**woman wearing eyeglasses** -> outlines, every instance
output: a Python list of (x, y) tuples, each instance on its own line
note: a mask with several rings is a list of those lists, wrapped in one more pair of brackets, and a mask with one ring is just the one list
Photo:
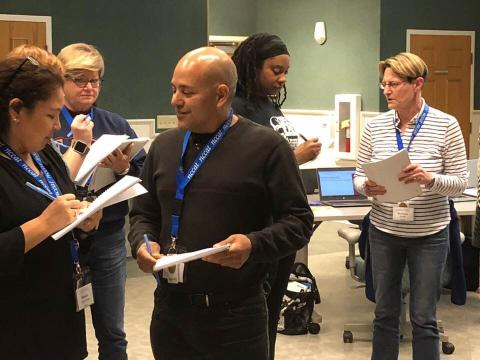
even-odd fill
[[(103, 217), (97, 232), (87, 239), (91, 244), (88, 250), (80, 253), (80, 260), (90, 267), (95, 302), (91, 309), (93, 323), (98, 343), (99, 358), (120, 360), (127, 359), (127, 343), (124, 328), (124, 315), (126, 272), (126, 256), (124, 228), (125, 218), (128, 212), (128, 203), (124, 201), (104, 209)], [(137, 136), (124, 118), (119, 115), (97, 107), (96, 103), (100, 93), (104, 67), (103, 57), (93, 45), (78, 43), (64, 47), (57, 56), (65, 68), (65, 105), (62, 109), (60, 118), (61, 128), (54, 134), (58, 140), (70, 145), (72, 119), (79, 114), (88, 115), (95, 125), (93, 129), (93, 138), (97, 139), (104, 134), (129, 135), (131, 139)], [(138, 176), (145, 157), (144, 150), (129, 162), (131, 146), (122, 151), (116, 150), (105, 159), (102, 165), (113, 170), (118, 178), (128, 175)], [(82, 144), (72, 144), (73, 148), (81, 152), (89, 150)]]
[[(55, 146), (51, 144), (53, 132), (59, 128), (59, 113), (63, 105), (63, 75), (58, 68), (49, 64), (39, 64), (34, 58), (12, 57), (0, 62), (0, 268), (0, 358), (29, 360), (42, 359), (63, 359), (72, 360), (83, 359), (87, 356), (84, 313), (76, 310), (75, 291), (73, 279), (78, 242), (73, 239), (74, 231), (55, 241), (50, 236), (74, 221), (83, 204), (75, 198), (73, 184), (69, 178), (67, 168)], [(80, 230), (90, 231), (98, 225), (99, 214), (81, 223)]]
[[(51, 65), (57, 68), (60, 73), (64, 74), (64, 67), (57, 57), (43, 49), (33, 45), (27, 44), (22, 44), (7, 54), (7, 58), (11, 58), (20, 57), (24, 58), (29, 56), (35, 59), (42, 64)], [(92, 136), (93, 122), (88, 119), (85, 115), (77, 115), (73, 120), (71, 125), (72, 139), (71, 143), (80, 143), (85, 144), (85, 148), (91, 146)], [(86, 154), (81, 154), (69, 146), (58, 144), (59, 147), (63, 147), (63, 160), (67, 163), (71, 179), (74, 180), (82, 164)]]
[[(401, 53), (380, 62), (379, 69), (381, 80), (380, 87), (383, 91), (390, 111), (376, 117), (366, 124), (360, 145), (355, 180), (356, 190), (375, 199), (370, 214), (369, 242), (376, 304), (374, 326), (372, 359), (377, 360), (397, 359), (399, 350), (399, 318), (401, 310), (401, 296), (402, 276), (406, 264), (408, 264), (410, 282), (410, 317), (413, 329), (413, 360), (439, 359), (439, 338), (436, 317), (436, 307), (441, 287), (441, 279), (449, 247), (448, 225), (451, 219), (448, 198), (462, 193), (467, 184), (467, 172), (465, 147), (459, 124), (454, 117), (429, 106), (422, 97), (422, 92), (428, 73), (427, 65), (422, 59), (412, 53)], [(398, 176), (399, 182), (420, 184), (422, 191), (421, 195), (400, 203), (387, 203), (376, 201), (375, 197), (386, 193), (385, 184), (377, 184), (365, 176), (363, 164), (388, 158), (402, 149), (408, 150), (411, 162)]]

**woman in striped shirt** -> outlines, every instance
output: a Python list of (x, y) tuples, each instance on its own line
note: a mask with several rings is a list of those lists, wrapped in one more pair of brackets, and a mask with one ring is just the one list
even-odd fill
[[(421, 95), (428, 72), (427, 66), (422, 59), (412, 53), (401, 53), (379, 63), (379, 69), (381, 81), (380, 86), (387, 100), (389, 111), (376, 117), (366, 124), (360, 145), (355, 182), (356, 190), (374, 199), (370, 215), (369, 242), (376, 302), (372, 359), (397, 359), (399, 348), (399, 318), (401, 310), (401, 278), (407, 263), (410, 274), (410, 317), (413, 328), (413, 359), (439, 359), (439, 339), (436, 318), (436, 304), (440, 295), (441, 277), (449, 248), (448, 227), (450, 220), (448, 197), (462, 193), (466, 186), (467, 175), (465, 146), (459, 124), (454, 117), (428, 106)], [(403, 169), (398, 178), (405, 183), (419, 183), (422, 189), (422, 194), (399, 204), (376, 201), (375, 196), (385, 194), (386, 188), (366, 178), (363, 164), (388, 158), (403, 148), (407, 149), (412, 163)]]

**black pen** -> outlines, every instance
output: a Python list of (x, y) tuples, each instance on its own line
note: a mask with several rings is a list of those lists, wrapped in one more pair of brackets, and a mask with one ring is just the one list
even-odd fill
[(298, 134), (304, 141), (308, 141), (308, 140), (303, 134), (299, 133)]

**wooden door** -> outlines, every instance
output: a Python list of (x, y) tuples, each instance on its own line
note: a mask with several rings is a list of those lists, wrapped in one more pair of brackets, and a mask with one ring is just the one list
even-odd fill
[(470, 101), (471, 79), (471, 69), (473, 56), (471, 49), (471, 36), (457, 35), (411, 35), (410, 40), (410, 52), (417, 54), (426, 62), (429, 68), (429, 74), (426, 84), (422, 93), (427, 102), (432, 106), (452, 115), (456, 117), (461, 127), (467, 151), (467, 156), (469, 153), (469, 141), (471, 130), (471, 105)]
[(44, 49), (47, 49), (46, 36), (46, 23), (42, 22), (12, 21), (8, 21), (0, 20), (0, 59), (2, 59), (14, 48), (22, 44), (26, 44), (35, 45)]

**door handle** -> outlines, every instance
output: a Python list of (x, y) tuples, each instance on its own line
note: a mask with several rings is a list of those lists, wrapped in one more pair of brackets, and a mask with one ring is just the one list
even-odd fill
[(441, 75), (447, 75), (449, 71), (447, 70), (436, 70), (435, 69), (434, 74)]

